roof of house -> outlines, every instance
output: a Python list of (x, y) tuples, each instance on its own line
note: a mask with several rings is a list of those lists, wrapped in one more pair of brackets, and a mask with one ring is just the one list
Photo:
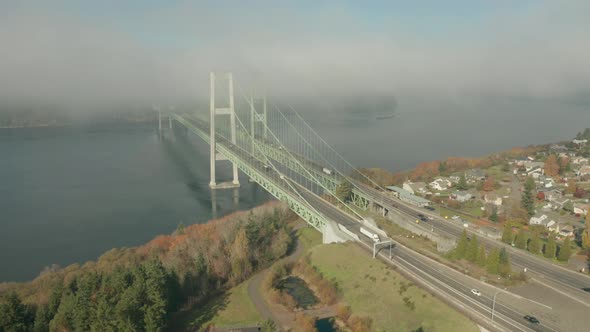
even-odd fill
[(471, 193), (464, 191), (455, 191), (451, 194), (458, 196), (467, 196), (467, 195), (471, 196)]

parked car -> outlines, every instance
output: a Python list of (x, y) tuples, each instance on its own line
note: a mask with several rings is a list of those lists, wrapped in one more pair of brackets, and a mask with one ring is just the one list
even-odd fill
[(525, 315), (524, 318), (526, 320), (533, 324), (538, 324), (540, 323), (538, 319), (533, 316), (527, 315)]
[(436, 209), (434, 207), (430, 206), (425, 206), (425, 210), (426, 209), (430, 211), (434, 211)]
[(471, 289), (471, 293), (477, 296), (481, 296), (481, 292), (477, 289)]
[(460, 218), (458, 215), (453, 215), (451, 218), (451, 219), (456, 220)]

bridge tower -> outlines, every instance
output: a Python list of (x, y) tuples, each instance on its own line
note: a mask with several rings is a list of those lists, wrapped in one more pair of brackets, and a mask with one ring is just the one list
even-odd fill
[(217, 153), (216, 146), (216, 131), (215, 122), (216, 116), (222, 116), (229, 115), (230, 119), (231, 135), (231, 140), (232, 144), (236, 145), (236, 118), (234, 106), (233, 79), (232, 73), (222, 74), (227, 79), (228, 87), (228, 107), (216, 107), (215, 102), (215, 98), (216, 80), (217, 76), (213, 71), (210, 74), (210, 182), (209, 186), (213, 189), (228, 188), (232, 188), (239, 187), (238, 170), (236, 163), (232, 163), (233, 175), (233, 180), (231, 184), (226, 183), (218, 185), (216, 182), (216, 160), (226, 160), (221, 154)]

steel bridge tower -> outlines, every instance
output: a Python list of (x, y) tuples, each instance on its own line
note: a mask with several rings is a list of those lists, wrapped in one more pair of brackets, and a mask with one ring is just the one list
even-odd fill
[(223, 78), (227, 79), (228, 87), (228, 107), (216, 107), (215, 103), (216, 75), (213, 71), (210, 74), (210, 182), (209, 186), (213, 189), (230, 188), (239, 187), (238, 171), (238, 167), (236, 163), (232, 162), (233, 175), (233, 179), (232, 183), (223, 183), (219, 185), (216, 182), (216, 160), (227, 160), (224, 156), (217, 152), (216, 145), (216, 129), (215, 122), (216, 116), (224, 116), (229, 115), (230, 121), (231, 141), (233, 145), (236, 145), (236, 118), (234, 104), (233, 78), (232, 73), (225, 73)]

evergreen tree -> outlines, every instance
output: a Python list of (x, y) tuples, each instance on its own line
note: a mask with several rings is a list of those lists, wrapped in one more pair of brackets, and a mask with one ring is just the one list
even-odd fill
[(460, 190), (464, 190), (468, 189), (468, 186), (465, 175), (463, 173), (460, 177), (459, 181), (456, 186), (457, 189)]
[(146, 277), (146, 292), (147, 298), (146, 304), (144, 307), (145, 315), (144, 319), (146, 331), (161, 331), (164, 326), (167, 305), (166, 296), (166, 272), (160, 261), (155, 259), (144, 264)]
[(468, 245), (465, 257), (468, 261), (475, 263), (477, 261), (478, 253), (479, 246), (477, 236), (473, 235)]
[(4, 303), (0, 304), (0, 331), (13, 332), (26, 332), (31, 330), (33, 326), (32, 318), (26, 307), (15, 292), (10, 292), (5, 296)]
[(444, 161), (443, 161), (439, 163), (438, 170), (441, 175), (446, 172), (447, 168), (446, 162)]
[(554, 259), (556, 254), (556, 248), (557, 248), (554, 236), (552, 235), (550, 235), (548, 239), (548, 241), (546, 245), (545, 244), (544, 257), (551, 259)]
[(498, 219), (497, 209), (498, 208), (494, 207), (492, 208), (492, 212), (490, 216), (489, 215), (489, 220), (495, 223), (499, 220)]
[(529, 243), (528, 248), (528, 249), (531, 253), (538, 254), (540, 253), (542, 245), (540, 237), (538, 231), (533, 231), (532, 237)]
[(495, 248), (490, 252), (486, 262), (486, 269), (489, 274), (492, 274), (497, 275), (499, 271), (499, 261), (500, 257), (499, 256), (499, 251)]
[(565, 262), (568, 261), (571, 255), (571, 249), (570, 238), (568, 237), (566, 237), (563, 244), (560, 248), (558, 256), (558, 259)]
[(486, 266), (486, 255), (485, 246), (482, 244), (481, 243), (478, 254), (477, 263), (479, 266), (484, 267)]
[(352, 185), (349, 181), (344, 181), (344, 182), (340, 184), (336, 187), (335, 194), (338, 199), (344, 202), (348, 202), (350, 200), (352, 192)]
[(506, 277), (511, 273), (511, 264), (509, 255), (505, 248), (501, 248), (499, 255), (499, 260), (498, 271), (501, 276)]
[(468, 238), (466, 230), (463, 230), (463, 232), (455, 249), (455, 255), (454, 255), (456, 259), (460, 259), (465, 258), (469, 241)]
[(49, 331), (49, 322), (50, 322), (48, 309), (46, 305), (42, 305), (37, 308), (35, 317), (34, 326), (33, 330), (36, 332), (45, 332)]
[(264, 321), (261, 327), (261, 331), (264, 332), (275, 332), (279, 331), (277, 327), (275, 322), (273, 320), (267, 319), (268, 320)]
[(526, 233), (523, 229), (520, 229), (519, 232), (516, 237), (515, 244), (516, 247), (522, 249), (526, 249), (528, 240), (528, 237)]
[(513, 238), (512, 227), (510, 223), (511, 222), (506, 221), (506, 222), (504, 225), (502, 236), (502, 242), (509, 244), (510, 244), (513, 242)]
[(582, 233), (582, 247), (585, 249), (590, 249), (590, 208), (585, 217), (585, 228)]
[(528, 212), (529, 216), (532, 216), (534, 213), (534, 203), (533, 190), (535, 189), (535, 185), (534, 180), (532, 177), (528, 177), (524, 185), (524, 191), (523, 191), (521, 203), (523, 208)]

